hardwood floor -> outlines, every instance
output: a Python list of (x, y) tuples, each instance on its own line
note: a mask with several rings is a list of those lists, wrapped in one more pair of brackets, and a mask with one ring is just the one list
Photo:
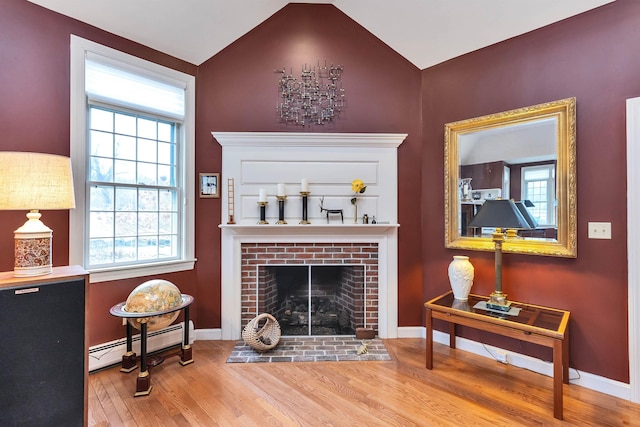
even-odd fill
[(553, 418), (552, 378), (438, 344), (434, 347), (434, 370), (425, 369), (424, 339), (383, 340), (393, 360), (380, 362), (330, 362), (226, 364), (226, 359), (235, 344), (231, 341), (196, 341), (193, 346), (195, 363), (182, 367), (176, 358), (169, 358), (151, 371), (153, 388), (149, 396), (133, 398), (137, 371), (124, 375), (117, 366), (89, 376), (89, 426), (411, 426), (640, 426), (640, 405), (573, 385), (564, 385), (564, 422)]

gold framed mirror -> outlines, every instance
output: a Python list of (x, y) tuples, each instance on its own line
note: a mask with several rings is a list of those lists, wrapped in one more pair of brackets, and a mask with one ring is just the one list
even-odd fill
[(576, 183), (576, 101), (574, 97), (446, 124), (445, 131), (445, 242), (446, 248), (494, 251), (494, 245), (491, 238), (491, 230), (472, 228), (467, 226), (485, 200), (493, 198), (508, 198), (523, 202), (535, 219), (536, 227), (529, 230), (520, 230), (517, 237), (507, 239), (503, 245), (503, 252), (576, 258), (577, 254)]

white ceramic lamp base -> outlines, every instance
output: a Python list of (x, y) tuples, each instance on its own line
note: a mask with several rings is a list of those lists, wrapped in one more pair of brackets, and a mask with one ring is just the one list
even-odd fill
[(44, 275), (52, 273), (52, 258), (51, 254), (52, 230), (45, 225), (40, 220), (41, 213), (35, 211), (31, 211), (26, 215), (29, 219), (25, 224), (14, 232), (14, 277), (26, 277)]

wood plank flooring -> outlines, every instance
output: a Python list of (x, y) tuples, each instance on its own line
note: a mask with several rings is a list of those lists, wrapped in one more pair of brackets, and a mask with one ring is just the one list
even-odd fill
[(231, 341), (196, 341), (193, 346), (195, 363), (182, 367), (176, 358), (170, 358), (151, 370), (152, 391), (149, 396), (133, 398), (137, 371), (124, 375), (116, 366), (89, 376), (89, 426), (419, 426), (640, 426), (640, 405), (573, 385), (564, 385), (564, 422), (553, 418), (552, 378), (438, 344), (434, 348), (434, 370), (425, 369), (424, 339), (383, 340), (393, 360), (377, 362), (337, 362), (225, 364), (235, 343)]

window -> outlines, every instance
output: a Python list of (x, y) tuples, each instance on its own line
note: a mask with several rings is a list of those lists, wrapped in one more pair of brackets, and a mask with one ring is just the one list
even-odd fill
[(534, 206), (528, 209), (537, 222), (540, 227), (553, 227), (557, 225), (556, 214), (555, 181), (555, 164), (547, 164), (534, 166), (522, 167), (522, 199), (531, 201)]
[(110, 280), (191, 269), (194, 262), (193, 203), (186, 203), (194, 198), (194, 128), (194, 78), (77, 37), (72, 36), (71, 77), (72, 145), (71, 150), (78, 207), (70, 214), (70, 262), (82, 265), (91, 272), (91, 282)]

